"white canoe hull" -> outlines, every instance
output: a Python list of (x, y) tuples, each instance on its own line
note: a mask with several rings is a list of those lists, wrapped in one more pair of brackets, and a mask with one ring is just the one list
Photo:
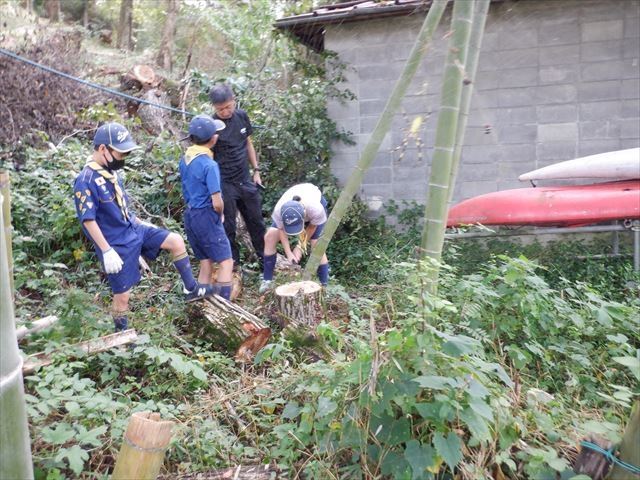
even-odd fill
[(640, 148), (633, 148), (624, 150), (603, 153), (579, 158), (558, 163), (525, 173), (519, 176), (520, 181), (554, 179), (589, 178), (618, 179), (640, 179)]

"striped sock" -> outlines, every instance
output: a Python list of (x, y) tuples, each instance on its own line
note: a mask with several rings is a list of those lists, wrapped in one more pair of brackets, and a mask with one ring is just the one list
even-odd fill
[(263, 279), (269, 281), (273, 279), (273, 275), (276, 263), (276, 259), (277, 255), (273, 254), (274, 255), (264, 255), (264, 262)]
[(328, 263), (326, 264), (322, 264), (318, 266), (317, 272), (318, 278), (320, 282), (323, 286), (327, 286), (329, 277), (329, 265)]
[(189, 291), (193, 290), (197, 284), (197, 282), (193, 276), (192, 272), (189, 258), (186, 252), (184, 252), (174, 257), (173, 262), (181, 277), (184, 284), (185, 288)]

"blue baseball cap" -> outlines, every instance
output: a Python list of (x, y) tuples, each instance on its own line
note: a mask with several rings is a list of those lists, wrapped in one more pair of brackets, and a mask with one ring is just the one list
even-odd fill
[(93, 142), (95, 147), (99, 147), (101, 145), (105, 145), (112, 149), (121, 153), (127, 153), (135, 149), (140, 148), (133, 140), (133, 139), (126, 127), (116, 122), (110, 122), (99, 127), (95, 133)]
[(204, 143), (209, 141), (217, 132), (222, 130), (226, 127), (225, 123), (208, 115), (201, 114), (194, 117), (191, 121), (189, 127), (189, 134), (193, 139), (199, 143)]
[(304, 229), (304, 222), (305, 208), (299, 201), (292, 200), (283, 204), (280, 211), (282, 220), (284, 227), (284, 231), (289, 235), (299, 235)]

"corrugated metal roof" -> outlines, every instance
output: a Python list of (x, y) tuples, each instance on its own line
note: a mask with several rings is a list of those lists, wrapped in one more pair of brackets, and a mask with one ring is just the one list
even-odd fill
[(402, 15), (409, 15), (419, 12), (427, 11), (433, 0), (355, 0), (352, 1), (318, 7), (310, 12), (294, 16), (281, 18), (274, 23), (277, 28), (290, 32), (299, 38), (301, 42), (317, 51), (323, 51), (324, 41), (324, 26), (330, 24), (360, 21), (368, 19)]

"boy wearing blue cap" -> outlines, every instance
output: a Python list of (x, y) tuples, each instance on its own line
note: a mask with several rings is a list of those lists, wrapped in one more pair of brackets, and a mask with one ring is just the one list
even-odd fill
[[(260, 288), (260, 294), (268, 290), (273, 286), (273, 274), (276, 262), (276, 247), (278, 242), (282, 243), (287, 259), (293, 263), (299, 263), (303, 254), (306, 253), (308, 239), (313, 247), (322, 233), (327, 219), (327, 202), (319, 188), (309, 182), (292, 186), (281, 196), (274, 209), (272, 216), (273, 223), (265, 234), (264, 263), (263, 278)], [(329, 270), (328, 257), (324, 254), (317, 271), (319, 281), (324, 286), (328, 284)], [(292, 251), (287, 236), (300, 235), (299, 243)]]
[(139, 256), (155, 259), (161, 250), (167, 250), (171, 252), (175, 266), (183, 279), (187, 302), (213, 294), (213, 288), (198, 284), (193, 276), (183, 239), (177, 234), (140, 221), (128, 208), (130, 202), (122, 181), (117, 172), (124, 167), (126, 155), (138, 147), (125, 127), (112, 121), (98, 128), (94, 137), (94, 152), (74, 182), (74, 196), (76, 212), (84, 233), (93, 244), (97, 255), (104, 267), (113, 294), (112, 313), (116, 332), (128, 329), (128, 307), (131, 288), (140, 281)]
[(227, 300), (231, 299), (233, 264), (230, 244), (224, 229), (224, 204), (221, 192), (219, 167), (213, 158), (212, 149), (218, 138), (218, 132), (226, 127), (224, 123), (207, 115), (198, 115), (192, 119), (189, 128), (189, 137), (193, 145), (186, 150), (179, 163), (183, 195), (187, 206), (184, 216), (185, 228), (187, 237), (196, 257), (200, 260), (200, 271), (198, 277), (200, 283), (210, 283), (214, 261), (219, 263), (217, 282), (213, 287), (215, 292)]

